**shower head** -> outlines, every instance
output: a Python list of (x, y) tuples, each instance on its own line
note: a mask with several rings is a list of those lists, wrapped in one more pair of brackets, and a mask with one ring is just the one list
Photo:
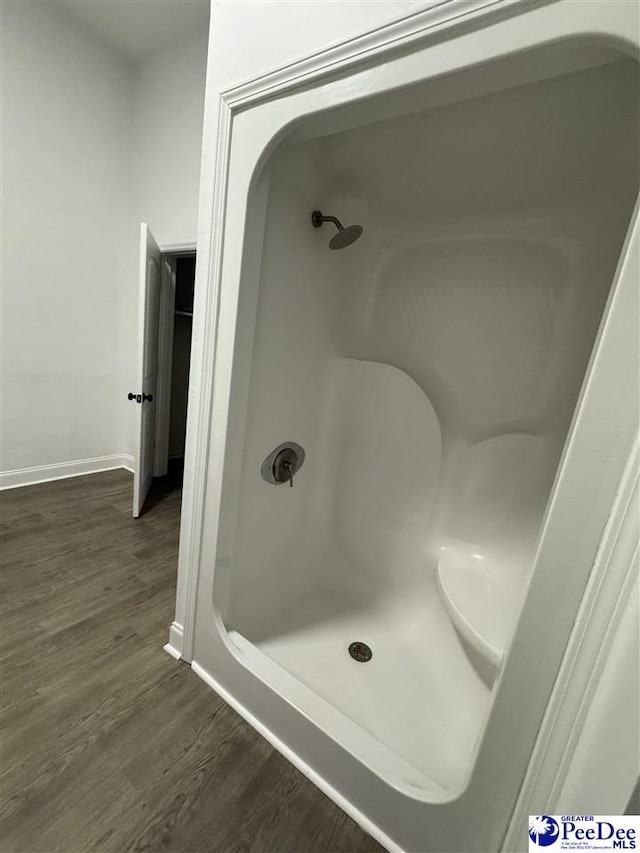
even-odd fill
[(363, 227), (357, 224), (344, 227), (336, 217), (323, 215), (321, 211), (314, 210), (311, 215), (313, 227), (321, 227), (324, 222), (331, 222), (338, 228), (337, 232), (331, 239), (329, 243), (329, 248), (333, 250), (337, 250), (345, 248), (355, 242), (363, 234)]
[(357, 240), (363, 234), (363, 227), (357, 224), (355, 224), (339, 229), (338, 231), (332, 238), (329, 243), (329, 248), (333, 250), (338, 250), (347, 247)]

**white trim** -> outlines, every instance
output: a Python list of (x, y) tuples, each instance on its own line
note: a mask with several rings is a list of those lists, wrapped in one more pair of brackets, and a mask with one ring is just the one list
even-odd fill
[(163, 255), (170, 255), (175, 256), (183, 254), (193, 254), (197, 253), (197, 242), (186, 242), (182, 243), (168, 244), (160, 246), (160, 250)]
[(270, 744), (356, 823), (390, 853), (404, 853), (403, 849), (329, 783), (270, 729), (249, 711), (243, 704), (239, 702), (202, 667), (195, 660), (191, 665), (193, 671), (247, 722), (255, 730)]
[[(638, 546), (638, 499), (640, 451), (636, 441), (625, 470), (620, 489), (603, 535), (599, 549), (562, 663), (532, 753), (529, 764), (501, 850), (510, 853), (524, 848), (528, 815), (566, 811), (558, 800), (580, 737), (593, 696), (604, 670), (608, 655), (637, 574)], [(619, 805), (621, 814), (626, 802)]]
[[(189, 662), (193, 656), (195, 610), (201, 545), (203, 535), (206, 480), (211, 422), (215, 344), (217, 329), (223, 235), (224, 228), (214, 229), (214, 223), (223, 221), (226, 201), (230, 145), (231, 111), (221, 106), (217, 124), (218, 133), (212, 191), (213, 203), (213, 214), (209, 223), (210, 229), (205, 246), (201, 246), (196, 258), (196, 272), (190, 377), (185, 448), (185, 474), (183, 486), (182, 513), (178, 566), (178, 599), (184, 586), (183, 638), (182, 655)], [(203, 160), (207, 152), (203, 144)], [(209, 282), (213, 282), (215, 287), (209, 288)]]
[(219, 306), (233, 116), (242, 110), (332, 75), (352, 71), (378, 57), (381, 62), (412, 44), (436, 37), (439, 31), (478, 19), (487, 24), (498, 15), (508, 16), (522, 11), (522, 0), (437, 0), (431, 7), (387, 24), (227, 89), (205, 97), (205, 131), (202, 149), (199, 226), (192, 347), (185, 455), (185, 470), (180, 537), (176, 615), (184, 621), (183, 657), (189, 661), (193, 660), (195, 611), (204, 520), (204, 509), (210, 437), (213, 383)]
[(168, 642), (164, 648), (170, 654), (177, 658), (182, 658), (183, 642), (183, 626), (174, 620), (170, 628), (169, 644)]
[[(434, 0), (432, 6), (381, 26), (373, 30), (349, 39), (227, 89), (220, 94), (224, 101), (236, 111), (277, 97), (283, 93), (318, 80), (331, 74), (342, 73), (372, 61), (377, 55), (387, 55), (419, 42), (423, 42), (437, 31), (445, 27), (449, 29), (457, 23), (464, 21), (465, 25), (475, 18), (487, 18), (491, 12), (514, 13), (522, 12), (523, 0)], [(550, 0), (537, 0), (539, 5)]]
[(0, 472), (0, 490), (10, 489), (52, 481), (102, 472), (122, 468), (133, 473), (135, 460), (130, 454), (115, 454), (46, 465)]
[(181, 655), (178, 649), (177, 649), (169, 643), (168, 643), (163, 646), (163, 650), (167, 652), (170, 656), (177, 660), (181, 660)]

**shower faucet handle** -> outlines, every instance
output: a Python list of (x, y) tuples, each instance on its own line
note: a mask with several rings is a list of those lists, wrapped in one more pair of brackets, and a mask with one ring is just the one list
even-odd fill
[(261, 476), (269, 484), (288, 484), (290, 488), (294, 486), (294, 478), (304, 463), (305, 453), (304, 449), (295, 442), (285, 442), (274, 449), (264, 460), (261, 466)]
[(273, 482), (282, 484), (287, 483), (293, 488), (293, 479), (299, 467), (299, 461), (297, 453), (293, 447), (289, 446), (280, 450), (275, 456), (272, 464)]

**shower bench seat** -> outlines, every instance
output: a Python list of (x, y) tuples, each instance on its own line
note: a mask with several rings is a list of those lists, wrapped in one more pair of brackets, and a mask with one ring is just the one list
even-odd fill
[(451, 548), (439, 560), (437, 572), (437, 584), (445, 607), (456, 629), (464, 640), (488, 662), (495, 671), (499, 670), (513, 627), (513, 615), (519, 611), (524, 590), (521, 578), (514, 578), (512, 574), (479, 558), (463, 556)]

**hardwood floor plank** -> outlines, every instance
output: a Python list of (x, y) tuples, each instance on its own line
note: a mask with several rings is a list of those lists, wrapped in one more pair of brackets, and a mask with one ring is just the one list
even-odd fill
[(2, 565), (0, 722), (2, 726), (0, 777), (1, 850), (5, 853), (122, 853), (126, 851), (193, 853), (376, 853), (382, 849), (281, 756), (181, 662), (173, 661), (162, 649), (173, 614), (181, 492), (171, 481), (155, 481), (146, 513), (136, 521), (131, 516), (131, 476), (124, 471), (112, 471), (0, 493), (0, 536)]

